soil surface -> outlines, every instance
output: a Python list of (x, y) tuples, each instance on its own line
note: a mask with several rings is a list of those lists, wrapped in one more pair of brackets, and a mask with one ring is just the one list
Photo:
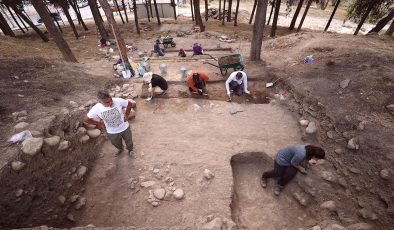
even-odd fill
[[(97, 35), (94, 29), (81, 33), (81, 40), (73, 39), (71, 30), (64, 28), (65, 36), (80, 63), (72, 64), (63, 61), (53, 42), (43, 43), (36, 36), (31, 34), (16, 38), (0, 37), (0, 122), (3, 130), (0, 134), (2, 152), (0, 159), (2, 170), (7, 169), (12, 159), (21, 155), (18, 144), (10, 146), (5, 140), (15, 133), (12, 113), (27, 109), (28, 114), (26, 122), (33, 122), (42, 117), (58, 113), (62, 107), (70, 107), (70, 100), (81, 104), (95, 98), (96, 91), (102, 88), (112, 89), (115, 85), (132, 84), (137, 95), (136, 117), (131, 123), (136, 154), (132, 159), (125, 153), (114, 158), (115, 150), (107, 139), (97, 151), (98, 158), (90, 164), (88, 176), (81, 193), (87, 199), (86, 206), (79, 210), (60, 206), (57, 200), (45, 203), (45, 209), (61, 209), (63, 214), (73, 213), (75, 223), (60, 214), (48, 221), (48, 213), (41, 210), (40, 199), (21, 204), (8, 197), (0, 198), (0, 204), (10, 210), (26, 210), (35, 214), (32, 220), (8, 211), (0, 214), (8, 221), (0, 223), (0, 228), (28, 227), (42, 225), (57, 227), (84, 226), (91, 224), (97, 227), (149, 227), (178, 226), (200, 229), (217, 216), (228, 225), (233, 221), (240, 229), (307, 229), (317, 225), (328, 230), (333, 223), (354, 229), (350, 225), (364, 222), (376, 229), (393, 229), (394, 198), (393, 189), (394, 134), (393, 115), (384, 106), (394, 103), (394, 38), (375, 36), (356, 36), (313, 32), (291, 33), (285, 28), (280, 27), (275, 38), (265, 38), (263, 42), (262, 62), (254, 63), (247, 61), (250, 50), (251, 25), (241, 23), (236, 32), (232, 25), (218, 26), (218, 22), (208, 21), (207, 32), (176, 37), (175, 31), (190, 27), (190, 21), (181, 19), (176, 23), (172, 20), (163, 20), (163, 26), (173, 31), (162, 30), (154, 23), (142, 22), (152, 27), (140, 37), (134, 33), (133, 23), (120, 26), (126, 42), (139, 49), (128, 53), (138, 63), (138, 51), (149, 52), (158, 36), (169, 34), (175, 38), (178, 47), (168, 49), (164, 58), (152, 58), (151, 66), (153, 73), (160, 73), (159, 64), (167, 63), (167, 74), (163, 74), (170, 86), (166, 95), (155, 98), (150, 102), (145, 101), (146, 91), (140, 78), (126, 80), (114, 77), (112, 66), (116, 52), (106, 54), (107, 50), (97, 47)], [(299, 143), (310, 143), (321, 145), (326, 151), (328, 159), (310, 169), (307, 176), (298, 175), (278, 198), (272, 194), (273, 180), (265, 191), (259, 186), (259, 178), (262, 172), (271, 168), (275, 154), (280, 148)], [(190, 48), (194, 42), (202, 43), (205, 48), (232, 48), (227, 51), (212, 51), (214, 57), (240, 52), (244, 57), (245, 70), (249, 77), (251, 96), (236, 97), (232, 103), (226, 102), (224, 83), (226, 76), (221, 76), (219, 69), (203, 62), (216, 62), (207, 55), (178, 60), (174, 51), (180, 48)], [(208, 85), (209, 96), (202, 98), (190, 95), (179, 70), (181, 66), (205, 71), (210, 77)], [(154, 208), (149, 200), (150, 191), (160, 187), (166, 189), (181, 188), (186, 194), (180, 201), (170, 197), (158, 202), (159, 206)], [(309, 136), (298, 122), (301, 117), (317, 123), (317, 133)], [(35, 187), (41, 188), (57, 186), (67, 172), (66, 168), (51, 176), (60, 180), (44, 181)], [(356, 151), (347, 149), (347, 143), (350, 138), (357, 138), (360, 148)], [(326, 201), (336, 201), (336, 210), (330, 212), (319, 206)], [(224, 34), (234, 39), (233, 43), (220, 42), (218, 38)], [(204, 179), (204, 169), (209, 169), (215, 176), (211, 179)], [(311, 63), (303, 64), (303, 59), (312, 53), (314, 58)], [(155, 181), (150, 188), (141, 187), (141, 182)], [(265, 83), (278, 80), (272, 88), (266, 88)], [(19, 185), (10, 183), (10, 191), (16, 191)], [(345, 88), (339, 86), (343, 80), (350, 80)], [(382, 169), (388, 172), (389, 177), (382, 176)], [(166, 182), (167, 177), (171, 177), (175, 183)], [(235, 109), (240, 111), (235, 115), (229, 113)], [(26, 191), (33, 185), (26, 183)], [(20, 174), (27, 180), (30, 175)]]

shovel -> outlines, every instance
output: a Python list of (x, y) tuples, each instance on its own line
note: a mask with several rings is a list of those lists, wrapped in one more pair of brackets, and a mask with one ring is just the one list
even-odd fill
[(271, 87), (277, 82), (282, 79), (280, 78), (276, 79), (275, 81), (266, 83), (266, 88), (270, 88)]

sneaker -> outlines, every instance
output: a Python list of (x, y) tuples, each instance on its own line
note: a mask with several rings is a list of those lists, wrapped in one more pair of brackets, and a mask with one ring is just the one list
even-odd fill
[(274, 188), (274, 194), (277, 196), (279, 196), (281, 191), (282, 191), (283, 187), (279, 185), (276, 185)]
[(267, 186), (268, 179), (263, 177), (262, 177), (260, 181), (261, 186), (262, 188), (266, 188)]
[(129, 157), (134, 158), (135, 158), (134, 152), (135, 151), (132, 150), (128, 151), (128, 153)]
[(115, 157), (119, 156), (123, 151), (123, 149), (117, 149), (119, 150), (115, 153)]

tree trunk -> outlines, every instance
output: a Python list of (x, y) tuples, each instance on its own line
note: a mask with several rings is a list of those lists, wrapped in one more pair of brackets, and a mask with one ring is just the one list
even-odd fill
[(339, 5), (341, 0), (337, 0), (335, 6), (328, 22), (324, 30), (325, 31), (327, 31), (335, 14), (337, 9)]
[[(268, 26), (270, 23), (271, 19), (274, 7), (274, 5), (276, 1), (277, 0), (275, 0), (272, 2), (269, 18), (267, 24)], [(267, 7), (268, 9), (268, 4)]]
[(99, 31), (101, 38), (108, 40), (109, 37), (107, 32), (106, 30), (103, 22), (99, 11), (97, 7), (96, 0), (88, 0), (88, 3), (90, 8), (96, 25)]
[(293, 30), (295, 26), (298, 16), (303, 5), (304, 0), (300, 0), (297, 6), (296, 10), (294, 14), (290, 25), (289, 30)]
[(222, 0), (219, 0), (219, 5), (218, 12), (219, 12), (218, 16), (218, 20), (221, 20), (221, 6)]
[(251, 16), (250, 17), (249, 24), (251, 24), (253, 19), (257, 4), (257, 0), (254, 0), (254, 4), (252, 10)]
[(10, 6), (16, 14), (20, 16), (35, 32), (39, 35), (44, 42), (48, 42), (49, 40), (48, 38), (41, 30), (37, 28), (34, 24), (27, 16), (23, 14), (15, 4), (11, 4)]
[(200, 0), (194, 0), (194, 4), (195, 18), (196, 22), (199, 26), (200, 28), (200, 32), (204, 32), (205, 30), (205, 26), (203, 24), (202, 18), (200, 12)]
[(147, 13), (148, 22), (150, 22), (150, 16), (151, 18), (150, 14), (148, 2), (149, 1), (145, 0), (145, 5)]
[(175, 0), (171, 0), (171, 4), (173, 8), (174, 15), (174, 19), (177, 20), (176, 9), (176, 5)]
[(297, 29), (297, 31), (300, 31), (302, 27), (304, 21), (309, 9), (311, 4), (313, 1), (314, 0), (309, 0), (306, 7), (303, 15), (299, 25)]
[(239, 8), (239, 6), (240, 0), (237, 0), (236, 10), (235, 15), (234, 22), (234, 26), (237, 26), (237, 19)]
[(195, 21), (194, 12), (194, 8), (193, 10), (194, 7), (193, 0), (190, 0), (191, 11), (192, 17), (192, 21)]
[(69, 0), (69, 3), (73, 9), (77, 17), (79, 24), (81, 24), (86, 32), (87, 30), (88, 32), (88, 29), (82, 18), (80, 13), (77, 9), (76, 5), (73, 4), (76, 3), (72, 0)]
[(275, 11), (272, 25), (271, 29), (271, 33), (270, 35), (271, 37), (275, 37), (277, 26), (278, 17), (280, 8), (281, 0), (276, 0), (275, 3)]
[(208, 21), (208, 0), (205, 0), (205, 20)]
[(8, 6), (6, 6), (7, 9), (13, 19), (17, 25), (20, 30), (24, 33), (25, 33), (25, 32), (16, 19), (12, 12)]
[(253, 33), (252, 37), (251, 46), (250, 60), (252, 61), (256, 61), (261, 60), (261, 50), (264, 30), (266, 18), (266, 14), (268, 1), (266, 0), (257, 0), (257, 5), (255, 21), (253, 27)]
[(153, 18), (153, 13), (151, 0), (149, 0), (150, 16), (151, 14), (152, 20)]
[(79, 37), (79, 35), (77, 31), (73, 21), (71, 17), (67, 8), (67, 4), (64, 2), (63, 1), (61, 5), (63, 12), (64, 12), (69, 23), (73, 31), (76, 38), (78, 39)]
[(7, 35), (14, 37), (15, 37), (15, 35), (11, 28), (7, 22), (7, 21), (4, 17), (2, 13), (0, 11), (0, 19), (1, 29), (2, 29), (4, 34)]
[(105, 13), (107, 20), (109, 23), (111, 27), (118, 46), (120, 55), (122, 60), (126, 67), (127, 68), (131, 70), (133, 73), (133, 71), (130, 65), (127, 55), (127, 51), (125, 43), (122, 36), (121, 35), (111, 9), (107, 1), (108, 0), (99, 0), (101, 6)]
[(225, 11), (226, 7), (226, 0), (223, 0), (223, 8), (222, 23), (223, 27), (225, 23), (225, 17), (226, 19), (225, 14), (226, 9)]
[(135, 22), (138, 35), (140, 35), (140, 30), (138, 20), (137, 8), (136, 4), (136, 0), (133, 0), (133, 4), (134, 12)]
[(330, 0), (320, 0), (320, 6), (321, 10), (325, 10)]
[(153, 0), (154, 2), (155, 11), (157, 19), (158, 25), (161, 25), (160, 18), (157, 5), (156, 0)]
[(124, 0), (122, 0), (122, 6), (124, 11), (125, 17), (127, 24), (129, 22), (127, 14), (126, 7)]
[(232, 4), (232, 0), (228, 0), (228, 9), (227, 22), (231, 22), (231, 12)]
[(42, 19), (49, 33), (53, 38), (55, 42), (62, 54), (65, 60), (71, 62), (78, 62), (67, 43), (64, 39), (62, 35), (56, 27), (54, 23), (53, 24), (53, 19), (50, 15), (46, 7), (44, 2), (41, 0), (31, 0), (31, 2), (34, 7), (39, 15)]
[(368, 32), (368, 34), (371, 33), (376, 32), (374, 33), (379, 33), (394, 17), (394, 8), (393, 8), (388, 15), (379, 21), (375, 27)]
[(114, 0), (116, 7), (117, 10), (120, 16), (122, 23), (125, 24), (121, 11), (119, 7), (119, 5), (117, 1), (118, 0)]
[(362, 18), (360, 22), (357, 27), (355, 32), (354, 35), (357, 35), (358, 33), (365, 21), (371, 11), (376, 3), (375, 1), (372, 1), (369, 5), (366, 12), (365, 13)]
[(385, 35), (390, 36), (392, 36), (394, 31), (394, 20), (393, 20), (390, 26), (386, 32), (385, 31)]

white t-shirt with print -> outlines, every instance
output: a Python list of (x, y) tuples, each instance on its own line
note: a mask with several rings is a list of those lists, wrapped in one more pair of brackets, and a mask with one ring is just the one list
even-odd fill
[(107, 131), (107, 133), (114, 134), (122, 132), (129, 127), (129, 123), (124, 121), (123, 108), (127, 107), (128, 101), (124, 99), (120, 98), (112, 98), (112, 105), (109, 107), (105, 107), (102, 103), (98, 103), (92, 107), (90, 111), (88, 112), (87, 116), (92, 119), (98, 117), (103, 120)]

